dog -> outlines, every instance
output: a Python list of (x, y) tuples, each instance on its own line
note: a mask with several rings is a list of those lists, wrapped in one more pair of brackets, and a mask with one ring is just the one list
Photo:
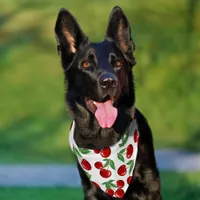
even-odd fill
[(161, 187), (159, 173), (156, 164), (151, 130), (146, 119), (143, 115), (135, 106), (135, 97), (134, 80), (132, 70), (136, 63), (134, 55), (135, 46), (131, 36), (131, 29), (128, 21), (121, 7), (115, 6), (111, 12), (104, 41), (99, 43), (94, 43), (90, 42), (71, 13), (64, 8), (59, 11), (55, 27), (55, 32), (57, 43), (57, 49), (60, 56), (65, 78), (66, 94), (66, 101), (67, 107), (73, 119), (73, 123), (70, 132), (70, 145), (77, 158), (77, 165), (82, 183), (85, 200), (109, 200), (113, 199), (132, 200), (161, 200)]

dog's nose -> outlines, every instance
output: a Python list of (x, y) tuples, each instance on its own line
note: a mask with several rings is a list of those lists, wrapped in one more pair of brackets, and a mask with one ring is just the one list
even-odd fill
[(114, 75), (110, 73), (105, 74), (101, 75), (99, 81), (100, 79), (100, 83), (101, 87), (105, 89), (114, 88), (117, 86), (117, 77)]

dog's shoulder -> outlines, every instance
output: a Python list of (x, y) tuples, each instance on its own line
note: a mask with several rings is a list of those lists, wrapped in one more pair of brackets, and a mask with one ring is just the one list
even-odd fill
[(135, 111), (136, 121), (137, 119), (138, 128), (140, 136), (140, 143), (146, 143), (151, 144), (153, 142), (152, 133), (151, 129), (147, 120), (140, 110), (137, 107)]

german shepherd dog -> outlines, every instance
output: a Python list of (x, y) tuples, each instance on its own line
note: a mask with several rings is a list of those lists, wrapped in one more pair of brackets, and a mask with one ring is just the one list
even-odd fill
[[(135, 106), (135, 98), (134, 81), (132, 72), (132, 68), (136, 63), (133, 55), (135, 48), (131, 35), (131, 29), (128, 21), (124, 13), (120, 7), (115, 6), (110, 15), (104, 41), (97, 43), (90, 42), (83, 32), (72, 14), (66, 8), (59, 11), (55, 27), (55, 31), (57, 42), (57, 49), (61, 58), (62, 66), (64, 70), (66, 89), (66, 101), (68, 109), (73, 119), (73, 140), (79, 150), (75, 148), (74, 152), (78, 158), (81, 152), (86, 154), (89, 153), (103, 156), (102, 162), (95, 162), (95, 156), (91, 161), (100, 172), (101, 176), (108, 180), (102, 183), (102, 187), (90, 179), (91, 164), (86, 160), (77, 162), (78, 168), (82, 183), (85, 200), (109, 200), (113, 199), (132, 200), (161, 200), (159, 172), (157, 168), (154, 153), (152, 134), (147, 121), (143, 115)], [(111, 170), (115, 170), (116, 164), (108, 157), (111, 154), (110, 149), (123, 139), (125, 134), (134, 120), (136, 122), (139, 135), (134, 135), (134, 139), (137, 144), (136, 151), (131, 144), (119, 152), (112, 152), (112, 156), (118, 155), (118, 162), (126, 163), (118, 171), (117, 179), (120, 176), (122, 180), (111, 180), (107, 177), (111, 176)], [(131, 176), (126, 179), (128, 183), (122, 178), (129, 170), (127, 165), (133, 162), (132, 160), (127, 163), (125, 161), (129, 156), (126, 151), (130, 151), (131, 156), (134, 150), (137, 153), (137, 158), (135, 162), (132, 166)], [(94, 178), (100, 175), (95, 172)], [(101, 189), (105, 186), (105, 190)], [(126, 187), (125, 191), (122, 187)]]

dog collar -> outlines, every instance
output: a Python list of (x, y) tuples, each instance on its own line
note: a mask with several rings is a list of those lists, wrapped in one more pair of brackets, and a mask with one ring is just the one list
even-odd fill
[(112, 146), (105, 148), (101, 150), (94, 150), (82, 148), (79, 148), (75, 142), (74, 137), (75, 124), (74, 120), (70, 130), (69, 139), (70, 146), (73, 152), (76, 156), (80, 165), (91, 182), (103, 191), (113, 197), (122, 198), (126, 192), (130, 184), (135, 166), (138, 149), (138, 144), (139, 134), (136, 119), (134, 119), (131, 123), (127, 131), (117, 143)]

